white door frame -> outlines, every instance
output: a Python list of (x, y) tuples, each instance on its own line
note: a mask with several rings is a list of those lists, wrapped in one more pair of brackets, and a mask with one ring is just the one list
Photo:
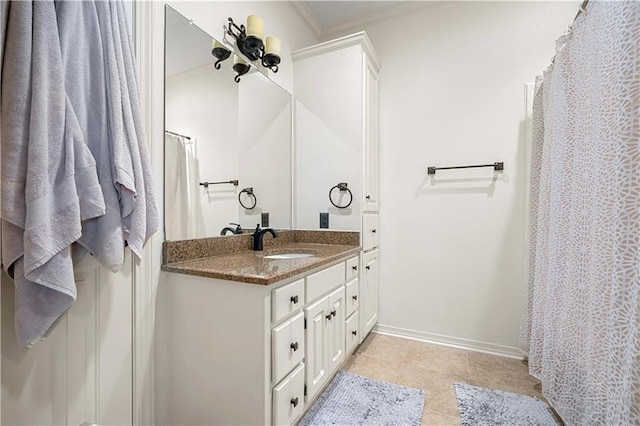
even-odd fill
[[(155, 185), (155, 192), (160, 218), (164, 217), (163, 207), (164, 191), (164, 141), (163, 135), (164, 125), (164, 25), (158, 24), (164, 22), (164, 2), (146, 1), (137, 0), (134, 4), (134, 29), (142, 109), (147, 137), (147, 143)], [(132, 274), (133, 309), (133, 425), (146, 425), (155, 424), (155, 315), (157, 288), (160, 272), (164, 227), (162, 219), (159, 230), (152, 237), (144, 249), (141, 262), (134, 262)]]

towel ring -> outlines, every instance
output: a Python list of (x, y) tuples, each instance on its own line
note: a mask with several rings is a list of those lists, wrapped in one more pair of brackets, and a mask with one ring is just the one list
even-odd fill
[[(329, 199), (332, 205), (340, 209), (344, 209), (350, 206), (353, 200), (353, 196), (352, 192), (347, 188), (348, 184), (346, 183), (339, 183), (330, 189), (329, 194)], [(341, 192), (348, 192), (349, 196), (349, 201), (346, 205), (342, 206), (338, 205), (333, 201), (332, 196), (332, 192), (336, 189), (337, 189)]]
[[(253, 187), (248, 187), (241, 190), (238, 195), (238, 200), (241, 206), (246, 209), (250, 210), (254, 208), (256, 208), (255, 207), (257, 203), (257, 199), (253, 191)], [(250, 207), (244, 204), (241, 198), (243, 193), (245, 193), (254, 200)]]

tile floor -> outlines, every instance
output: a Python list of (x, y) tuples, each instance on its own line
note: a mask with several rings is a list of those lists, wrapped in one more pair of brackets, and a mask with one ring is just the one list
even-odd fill
[(426, 396), (422, 421), (422, 425), (460, 425), (460, 418), (453, 384), (457, 382), (533, 396), (543, 400), (540, 382), (529, 374), (526, 365), (523, 361), (457, 349), (378, 334), (372, 332), (346, 363), (344, 369), (350, 372), (371, 378), (401, 385), (424, 389)]

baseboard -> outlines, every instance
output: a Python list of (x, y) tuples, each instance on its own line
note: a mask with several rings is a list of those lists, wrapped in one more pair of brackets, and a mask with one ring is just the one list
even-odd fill
[(483, 342), (473, 340), (447, 336), (390, 326), (377, 324), (372, 331), (380, 334), (403, 338), (435, 344), (456, 348), (478, 352), (521, 360), (523, 356), (519, 348)]

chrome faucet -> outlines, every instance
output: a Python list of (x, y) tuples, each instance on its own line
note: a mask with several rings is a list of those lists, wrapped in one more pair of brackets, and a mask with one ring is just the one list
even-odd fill
[(263, 237), (265, 233), (270, 233), (274, 238), (279, 237), (277, 233), (274, 229), (270, 228), (266, 228), (262, 229), (258, 223), (253, 234), (253, 251), (263, 251)]
[(227, 232), (231, 232), (233, 234), (242, 234), (242, 229), (240, 225), (235, 223), (230, 223), (230, 225), (235, 225), (236, 227), (235, 229), (231, 227), (226, 227), (221, 230), (220, 235), (222, 236), (226, 235)]

